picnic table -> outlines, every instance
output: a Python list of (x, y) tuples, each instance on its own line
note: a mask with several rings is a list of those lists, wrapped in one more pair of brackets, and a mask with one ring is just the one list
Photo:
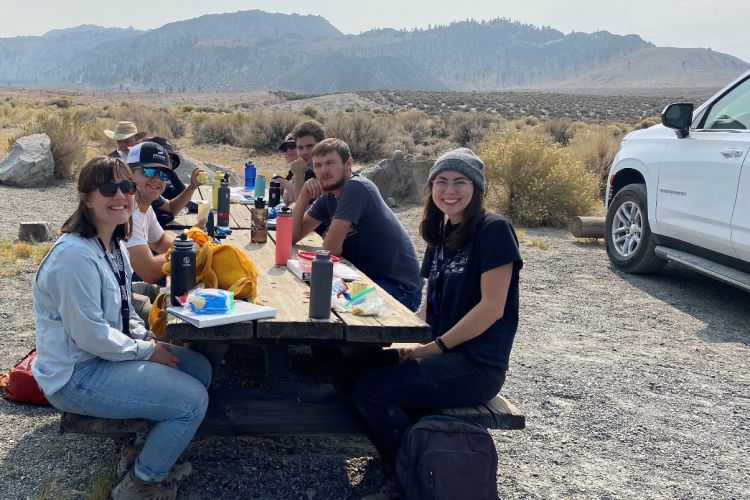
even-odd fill
[[(265, 383), (263, 387), (210, 389), (210, 408), (198, 433), (213, 435), (336, 434), (362, 434), (362, 428), (350, 409), (329, 385), (310, 387), (299, 383), (292, 369), (289, 349), (290, 345), (323, 346), (388, 346), (394, 343), (424, 343), (432, 340), (430, 327), (361, 272), (362, 280), (373, 284), (387, 304), (386, 311), (376, 316), (361, 316), (333, 311), (328, 320), (313, 320), (308, 317), (309, 287), (286, 268), (275, 265), (275, 233), (270, 231), (268, 241), (263, 244), (251, 243), (251, 210), (249, 205), (232, 204), (230, 223), (233, 232), (224, 241), (242, 249), (258, 267), (258, 300), (277, 309), (276, 317), (204, 328), (199, 328), (175, 318), (169, 320), (166, 331), (167, 339), (205, 346), (212, 344), (254, 343), (262, 346), (265, 365)], [(481, 407), (446, 409), (442, 413), (465, 417), (491, 428), (519, 429), (525, 426), (524, 416), (510, 402), (499, 396)], [(109, 420), (65, 414), (61, 420), (61, 432), (76, 432), (110, 434), (138, 432), (148, 428), (144, 420)], [(314, 250), (322, 244), (321, 238), (314, 233), (293, 247), (292, 256), (299, 250)], [(177, 226), (189, 226), (197, 219), (193, 213), (177, 217)], [(216, 372), (218, 360), (212, 362)]]

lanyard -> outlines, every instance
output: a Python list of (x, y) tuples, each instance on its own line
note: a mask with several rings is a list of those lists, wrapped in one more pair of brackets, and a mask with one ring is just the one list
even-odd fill
[(124, 269), (124, 259), (119, 244), (115, 242), (114, 253), (116, 259), (117, 269), (107, 254), (106, 247), (100, 238), (96, 238), (105, 254), (105, 259), (114, 273), (119, 285), (121, 297), (121, 310), (123, 327), (122, 332), (129, 337), (129, 311), (130, 309), (128, 297), (127, 280)]

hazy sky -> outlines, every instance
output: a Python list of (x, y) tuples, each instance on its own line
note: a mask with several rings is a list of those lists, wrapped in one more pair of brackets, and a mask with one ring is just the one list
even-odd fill
[(414, 28), (472, 18), (478, 20), (504, 17), (539, 26), (547, 25), (565, 32), (606, 30), (616, 34), (636, 33), (659, 46), (690, 47), (708, 47), (750, 61), (750, 45), (747, 41), (747, 23), (750, 18), (750, 0), (453, 0), (273, 0), (129, 0), (122, 2), (107, 0), (0, 0), (0, 37), (24, 35), (40, 35), (51, 29), (87, 24), (148, 29), (205, 14), (257, 9), (273, 12), (321, 15), (344, 33), (355, 34), (373, 28)]

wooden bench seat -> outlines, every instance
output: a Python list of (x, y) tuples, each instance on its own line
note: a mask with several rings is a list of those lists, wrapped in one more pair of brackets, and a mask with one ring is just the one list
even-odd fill
[[(262, 389), (220, 389), (211, 391), (211, 400), (206, 417), (198, 431), (198, 435), (224, 436), (277, 435), (364, 435), (361, 425), (348, 408), (330, 388), (308, 391), (302, 395), (273, 395)], [(439, 413), (461, 418), (491, 429), (517, 430), (525, 428), (525, 418), (518, 408), (502, 396), (498, 395), (489, 402), (481, 406), (444, 409)], [(60, 433), (76, 433), (115, 436), (148, 431), (147, 421), (140, 419), (117, 420), (62, 413), (59, 428)]]

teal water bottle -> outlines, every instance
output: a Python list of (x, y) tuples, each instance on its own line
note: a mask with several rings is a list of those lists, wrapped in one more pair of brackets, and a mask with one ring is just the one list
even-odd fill
[(261, 198), (265, 198), (265, 189), (266, 181), (265, 176), (261, 175), (257, 175), (255, 180), (254, 197), (256, 199)]

